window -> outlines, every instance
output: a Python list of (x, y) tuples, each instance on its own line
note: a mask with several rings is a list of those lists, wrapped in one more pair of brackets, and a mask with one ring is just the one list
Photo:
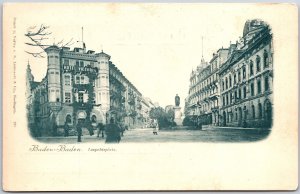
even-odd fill
[(94, 67), (94, 62), (90, 62), (90, 66), (93, 67)]
[(228, 89), (228, 81), (227, 77), (225, 78), (226, 82), (225, 80), (226, 84), (224, 85), (226, 85), (226, 89)]
[(80, 67), (84, 67), (84, 62), (82, 61), (80, 61)]
[(260, 102), (258, 105), (258, 116), (261, 120), (262, 116), (262, 106)]
[(76, 76), (76, 80), (75, 83), (78, 84), (80, 83), (80, 76)]
[(79, 61), (76, 61), (76, 66), (79, 66)]
[(234, 93), (235, 100), (237, 100), (238, 99), (237, 92), (236, 90)]
[(84, 84), (84, 76), (81, 76), (80, 79), (80, 83), (83, 84)]
[(69, 75), (65, 75), (64, 79), (65, 77), (65, 85), (70, 85), (71, 81), (69, 80), (71, 80)]
[(94, 94), (93, 92), (92, 100), (93, 104), (96, 104), (95, 92)]
[(259, 95), (261, 92), (261, 80), (257, 80), (257, 91)]
[(56, 75), (59, 75), (59, 72), (58, 71), (54, 73), (58, 74)]
[(236, 84), (236, 74), (234, 74), (234, 84)]
[(224, 90), (224, 81), (222, 81), (222, 90)]
[(69, 64), (69, 59), (64, 59), (64, 65), (68, 66)]
[(239, 69), (238, 71), (238, 82), (242, 81), (241, 80), (241, 73)]
[(251, 91), (251, 96), (254, 96), (254, 83), (251, 83), (250, 87)]
[(232, 85), (231, 75), (229, 75), (229, 87), (233, 86)]
[(96, 123), (97, 119), (95, 115), (93, 115), (91, 119), (91, 122)]
[(265, 77), (264, 83), (265, 87), (265, 91), (268, 91), (269, 89), (269, 81), (268, 77)]
[(252, 105), (252, 118), (255, 119), (255, 107), (256, 106)]
[(227, 105), (225, 103), (225, 96), (223, 96), (223, 106)]
[(226, 105), (228, 105), (229, 104), (228, 95), (227, 93), (226, 95)]
[(257, 54), (256, 61), (256, 68), (257, 72), (260, 72), (260, 58)]
[(243, 93), (245, 99), (247, 95), (246, 86), (243, 88)]
[(250, 64), (250, 75), (251, 77), (254, 73), (253, 66), (253, 61), (251, 59)]
[(243, 79), (246, 79), (246, 69), (244, 65), (243, 70)]
[(66, 92), (65, 95), (65, 102), (67, 103), (71, 103), (71, 93), (70, 92)]
[(242, 96), (241, 94), (241, 90), (240, 87), (238, 91), (239, 97), (240, 100)]
[(78, 93), (78, 102), (81, 102), (82, 104), (83, 100), (83, 93)]
[(265, 68), (269, 66), (269, 61), (268, 54), (266, 50), (264, 50), (264, 55), (263, 59), (264, 67)]

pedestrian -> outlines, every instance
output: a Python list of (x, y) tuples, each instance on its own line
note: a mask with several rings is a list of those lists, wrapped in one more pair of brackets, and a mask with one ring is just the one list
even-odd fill
[(153, 128), (153, 133), (154, 135), (158, 135), (159, 126), (157, 121), (155, 124), (154, 130)]
[(69, 126), (67, 122), (67, 120), (64, 125), (64, 137), (68, 137), (69, 135)]
[(121, 121), (120, 123), (120, 127), (119, 125), (121, 132), (121, 136), (124, 136), (125, 127), (123, 123)]
[(119, 143), (121, 139), (120, 132), (121, 132), (120, 128), (116, 123), (115, 125), (115, 121), (113, 117), (112, 119), (111, 117), (110, 122), (107, 126), (106, 124), (105, 130), (106, 136), (106, 141), (104, 142), (109, 143)]
[(101, 122), (100, 122), (97, 127), (98, 129), (97, 136), (98, 138), (101, 132), (102, 138), (104, 138), (104, 133), (105, 127), (103, 123)]
[(82, 131), (83, 123), (82, 119), (78, 119), (77, 125), (76, 125), (78, 140), (77, 138), (77, 142), (81, 142)]

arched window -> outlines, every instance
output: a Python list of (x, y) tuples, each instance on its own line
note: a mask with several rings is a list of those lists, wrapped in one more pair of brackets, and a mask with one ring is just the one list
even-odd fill
[(261, 61), (259, 56), (257, 54), (256, 59), (256, 68), (257, 72), (260, 72), (260, 61)]
[(263, 58), (264, 68), (268, 67), (269, 65), (269, 59), (268, 54), (266, 50), (264, 50), (264, 54)]
[(253, 61), (251, 59), (250, 64), (250, 75), (251, 77), (254, 73), (253, 65)]
[(246, 79), (246, 69), (244, 65), (243, 70), (243, 79)]
[(255, 107), (256, 106), (252, 105), (252, 118), (255, 119)]
[(71, 115), (69, 113), (66, 117), (66, 123), (69, 123), (70, 124), (72, 120), (71, 117)]
[(236, 74), (234, 74), (234, 84), (236, 84)]
[(226, 105), (230, 104), (229, 103), (228, 94), (226, 94)]
[(262, 116), (262, 106), (260, 102), (258, 105), (258, 118), (260, 118), (261, 120)]
[(245, 99), (247, 95), (246, 86), (244, 86), (243, 91), (243, 96)]
[(222, 81), (222, 90), (224, 90), (224, 81)]
[(266, 76), (264, 82), (265, 87), (265, 91), (268, 91), (269, 89), (269, 81), (268, 76)]
[(257, 93), (260, 94), (261, 92), (261, 80), (259, 78), (257, 81)]
[(91, 120), (94, 124), (97, 120), (97, 119), (95, 115), (94, 114), (91, 118)]

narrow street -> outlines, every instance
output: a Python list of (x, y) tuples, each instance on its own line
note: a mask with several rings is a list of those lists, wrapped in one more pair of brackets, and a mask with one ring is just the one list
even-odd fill
[[(261, 140), (267, 138), (270, 132), (269, 130), (256, 129), (228, 128), (230, 127), (218, 128), (205, 128), (205, 127), (201, 130), (186, 130), (182, 129), (178, 130), (160, 130), (157, 135), (153, 135), (151, 128), (141, 129), (132, 129), (125, 132), (122, 138), (120, 143), (133, 142), (141, 143), (162, 142), (253, 142)], [(70, 136), (68, 137), (42, 137), (38, 138), (41, 142), (56, 143), (77, 143), (77, 136)], [(97, 138), (96, 135), (93, 136), (85, 135), (81, 138), (83, 143), (90, 142), (95, 142), (104, 143), (106, 138)]]

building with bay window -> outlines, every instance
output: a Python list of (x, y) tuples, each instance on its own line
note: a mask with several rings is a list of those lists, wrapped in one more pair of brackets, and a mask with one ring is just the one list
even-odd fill
[(30, 65), (27, 66), (26, 94), (27, 98), (28, 122), (30, 128), (38, 129), (40, 133), (51, 135), (56, 135), (58, 128), (62, 127), (67, 123), (72, 129), (76, 125), (78, 118), (82, 116), (94, 126), (100, 123), (108, 123), (113, 116), (119, 122), (123, 122), (131, 128), (137, 127), (143, 123), (140, 102), (143, 96), (136, 88), (110, 60), (110, 56), (102, 51), (98, 53), (91, 50), (86, 51), (85, 44), (82, 47), (77, 47), (72, 50), (67, 47), (60, 48), (54, 45), (45, 49), (47, 56), (47, 72), (45, 77), (40, 82), (36, 82), (31, 72)]

